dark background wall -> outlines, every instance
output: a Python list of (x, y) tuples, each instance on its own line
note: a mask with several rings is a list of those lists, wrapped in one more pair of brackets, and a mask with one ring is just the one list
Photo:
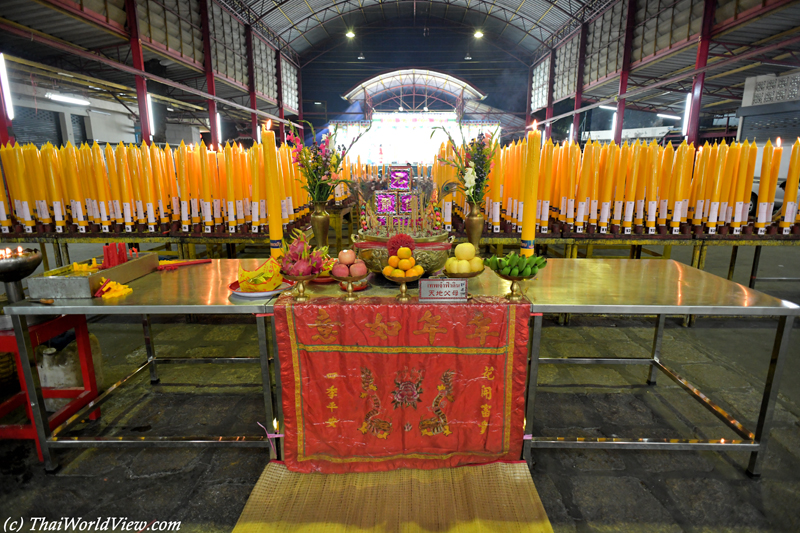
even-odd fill
[[(340, 96), (362, 81), (385, 71), (412, 67), (443, 71), (465, 80), (489, 95), (484, 102), (505, 111), (524, 113), (527, 88), (528, 66), (501, 49), (515, 50), (514, 44), (490, 34), (476, 40), (473, 27), (459, 27), (443, 20), (429, 20), (427, 25), (418, 21), (415, 27), (412, 20), (393, 20), (391, 26), (356, 27), (354, 40), (337, 35), (319, 47), (303, 54), (302, 86), (305, 116), (317, 126), (325, 123), (325, 116), (321, 114), (327, 105), (328, 119), (357, 119), (357, 115), (339, 115), (351, 106)], [(360, 51), (364, 53), (365, 60), (357, 60)], [(464, 60), (468, 50), (472, 60)], [(315, 100), (323, 105), (314, 105)]]

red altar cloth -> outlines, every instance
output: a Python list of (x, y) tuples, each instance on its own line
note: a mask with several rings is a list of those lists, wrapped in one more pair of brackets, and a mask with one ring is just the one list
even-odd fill
[(520, 460), (523, 439), (524, 391), (526, 382), (529, 304), (510, 304), (502, 298), (477, 297), (465, 304), (398, 304), (394, 298), (361, 298), (356, 304), (344, 304), (336, 298), (317, 298), (308, 303), (296, 304), (285, 294), (274, 306), (280, 364), (285, 432), (285, 461), (291, 471), (333, 473), (376, 471), (403, 468), (429, 469), (502, 460)]

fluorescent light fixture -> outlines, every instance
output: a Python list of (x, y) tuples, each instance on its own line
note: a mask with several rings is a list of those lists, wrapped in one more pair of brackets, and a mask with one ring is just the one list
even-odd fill
[(221, 117), (219, 112), (217, 112), (216, 116), (217, 130), (217, 134), (219, 143), (221, 146), (222, 141), (221, 122)]
[(174, 112), (175, 111), (174, 108), (168, 107), (165, 109), (170, 112)]
[(349, 38), (351, 39), (355, 37), (355, 33), (351, 30), (350, 30), (344, 35)]
[(688, 131), (688, 127), (689, 117), (691, 106), (691, 93), (687, 93), (686, 97), (685, 110), (683, 118), (682, 131), (682, 136), (686, 136)]
[(56, 93), (48, 93), (44, 96), (49, 99), (52, 100), (65, 103), (69, 103), (79, 105), (90, 105), (89, 101), (84, 99), (68, 96)]
[(616, 128), (617, 118), (617, 113), (616, 111), (613, 115), (612, 119), (612, 123), (611, 127), (612, 135), (614, 134)]
[(315, 100), (314, 105), (322, 105), (322, 102), (316, 101)]
[(257, 143), (261, 143), (261, 126), (257, 127)]
[(681, 117), (676, 115), (662, 114), (658, 113), (657, 116), (658, 117), (666, 119), (679, 120), (681, 120)]
[(148, 92), (147, 97), (147, 106), (148, 122), (151, 140), (153, 136), (154, 124), (152, 106), (152, 101), (151, 96)]
[(479, 39), (483, 37), (484, 35), (482, 31), (478, 30), (477, 30), (474, 35), (475, 38)]
[(2, 90), (6, 112), (8, 120), (14, 120), (14, 112), (9, 82), (5, 64), (4, 54), (0, 54), (0, 87)]
[(602, 109), (608, 110), (616, 112), (617, 111), (617, 107), (614, 106), (602, 105), (600, 106), (598, 106)]
[(68, 73), (62, 72), (57, 72), (57, 74), (65, 77), (74, 78), (74, 76)]
[(89, 88), (97, 90), (102, 90), (101, 88), (94, 86), (88, 86)]
[(574, 135), (574, 123), (570, 123), (569, 136), (569, 141), (572, 142)]
[(94, 114), (105, 115), (109, 116), (112, 114), (107, 112), (102, 111), (89, 109), (87, 112), (90, 112)]

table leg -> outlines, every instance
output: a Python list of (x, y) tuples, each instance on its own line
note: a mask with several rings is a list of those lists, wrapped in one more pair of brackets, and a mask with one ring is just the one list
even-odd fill
[(336, 248), (337, 252), (342, 250), (342, 233), (343, 217), (340, 211), (334, 217), (335, 222), (334, 226), (336, 239)]
[(57, 268), (64, 266), (60, 249), (58, 243), (54, 241), (52, 244), (53, 248), (56, 265)]
[[(533, 325), (530, 337), (528, 354), (529, 360), (528, 387), (527, 391), (525, 428), (524, 433), (527, 435), (532, 435), (535, 397), (538, 380), (538, 370), (543, 317), (541, 313), (538, 313), (533, 316)], [(531, 465), (531, 449), (528, 441), (523, 442), (523, 459)]]
[(46, 272), (50, 270), (49, 260), (46, 247), (46, 243), (42, 242), (41, 245), (42, 262), (43, 270)]
[(754, 255), (749, 284), (749, 288), (754, 289), (757, 280), (757, 276), (759, 267), (760, 257), (762, 249), (762, 246), (756, 246)]
[[(656, 327), (651, 355), (654, 363), (659, 362), (662, 345), (666, 314), (658, 314), (656, 321)], [(647, 381), (648, 384), (655, 386), (658, 369), (655, 364), (651, 364)]]
[(26, 318), (20, 315), (12, 315), (11, 317), (20, 358), (21, 368), (25, 381), (29, 405), (32, 413), (32, 423), (35, 428), (39, 444), (47, 471), (54, 471), (58, 466), (54, 461), (50, 453), (47, 440), (50, 436), (50, 429), (48, 416), (45, 408), (43, 395), (39, 381), (34, 379), (31, 363), (34, 354), (30, 339)]
[[(274, 365), (274, 371), (276, 387), (276, 406), (278, 425), (278, 432), (281, 433), (285, 430), (282, 407), (282, 391), (279, 354), (277, 342), (277, 335), (274, 314), (271, 318), (271, 329), (270, 327), (272, 353)], [(279, 459), (284, 458), (284, 439), (280, 439), (279, 454)]]
[(766, 455), (766, 450), (772, 423), (774, 408), (789, 347), (790, 336), (795, 317), (780, 317), (765, 385), (755, 437), (759, 445), (759, 450), (751, 453), (747, 472), (751, 477), (760, 476), (763, 460)]
[(702, 245), (703, 244), (697, 244), (692, 247), (692, 253), (691, 266), (698, 269), (700, 252)]
[(61, 242), (63, 243), (59, 243), (59, 245), (61, 249), (61, 253), (65, 264), (70, 264), (71, 262), (69, 254), (68, 245), (66, 242)]
[(731, 250), (731, 255), (728, 275), (727, 278), (728, 280), (732, 280), (734, 275), (736, 262), (738, 253), (738, 246), (734, 245)]
[[(258, 339), (264, 402), (266, 417), (265, 425), (273, 431), (272, 421), (275, 417), (273, 411), (272, 391), (269, 364), (269, 348), (266, 325), (265, 321), (267, 317), (257, 316), (256, 319), (257, 323)], [(270, 459), (277, 459), (277, 454), (271, 447), (270, 452)]]
[(152, 332), (150, 319), (149, 315), (145, 314), (142, 321), (143, 327), (147, 359), (149, 365), (150, 375), (150, 380), (151, 384), (156, 384), (160, 382), (160, 380), (157, 374), (155, 350), (152, 341)]

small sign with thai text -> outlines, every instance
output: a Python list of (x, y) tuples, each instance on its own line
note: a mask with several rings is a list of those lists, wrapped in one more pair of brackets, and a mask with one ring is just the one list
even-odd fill
[(424, 303), (459, 302), (467, 302), (467, 291), (468, 279), (465, 278), (459, 279), (431, 278), (429, 279), (421, 279), (419, 282), (419, 302)]

